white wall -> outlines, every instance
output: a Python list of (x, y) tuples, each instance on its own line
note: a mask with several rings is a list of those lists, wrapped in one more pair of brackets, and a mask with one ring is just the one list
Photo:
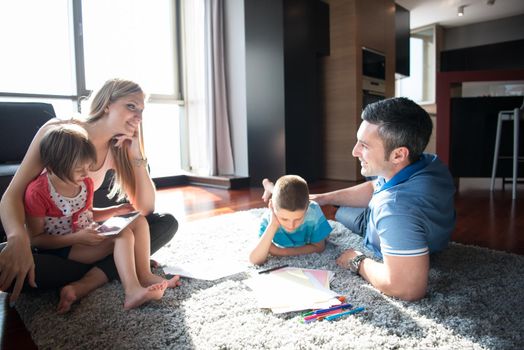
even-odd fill
[(449, 50), (470, 47), (492, 44), (509, 41), (524, 39), (524, 15), (521, 15), (512, 17), (458, 27), (445, 29), (444, 34), (444, 45), (443, 50)]
[(513, 81), (509, 82), (468, 82), (462, 84), (462, 97), (470, 97), (493, 96), (524, 96), (524, 81)]

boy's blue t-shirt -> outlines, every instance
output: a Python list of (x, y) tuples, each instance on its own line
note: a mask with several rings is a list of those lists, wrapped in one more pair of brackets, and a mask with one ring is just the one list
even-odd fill
[[(305, 215), (304, 222), (297, 229), (292, 232), (287, 232), (281, 227), (279, 227), (273, 239), (274, 244), (280, 247), (287, 248), (305, 246), (303, 245), (319, 242), (323, 240), (331, 233), (332, 229), (320, 207), (316, 202), (311, 201)], [(269, 223), (271, 216), (271, 212), (269, 211), (263, 218), (260, 226), (259, 237), (263, 235)]]

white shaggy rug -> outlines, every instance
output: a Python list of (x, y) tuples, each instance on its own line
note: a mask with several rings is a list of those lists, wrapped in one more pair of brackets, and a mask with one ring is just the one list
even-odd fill
[[(59, 294), (55, 291), (26, 294), (18, 300), (16, 307), (37, 346), (43, 349), (323, 349), (513, 349), (522, 347), (524, 324), (524, 257), (476, 247), (452, 244), (448, 250), (432, 258), (428, 294), (422, 301), (411, 303), (384, 296), (359, 277), (337, 267), (334, 259), (347, 247), (361, 247), (361, 238), (333, 221), (334, 230), (324, 253), (290, 258), (271, 258), (264, 268), (286, 263), (291, 266), (324, 269), (336, 272), (330, 288), (346, 296), (351, 304), (366, 307), (366, 312), (342, 318), (335, 322), (324, 321), (302, 324), (299, 312), (274, 315), (268, 310), (257, 309), (253, 294), (243, 282), (256, 268), (249, 267), (249, 271), (215, 281), (184, 279), (182, 287), (167, 291), (163, 299), (131, 311), (123, 311), (123, 291), (119, 282), (113, 282), (97, 290), (74, 306), (68, 315), (57, 315), (55, 311)], [(259, 219), (265, 209), (255, 209), (184, 224), (171, 243), (153, 256), (162, 263), (169, 264), (197, 261), (220, 261), (221, 257), (244, 264), (250, 247), (256, 242)]]

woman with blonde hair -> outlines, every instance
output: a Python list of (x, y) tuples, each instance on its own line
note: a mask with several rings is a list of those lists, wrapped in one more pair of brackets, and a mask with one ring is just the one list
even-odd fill
[[(31, 249), (29, 236), (25, 224), (23, 197), (27, 185), (43, 171), (43, 165), (39, 153), (41, 139), (51, 126), (61, 123), (78, 123), (87, 131), (89, 139), (96, 149), (97, 162), (89, 172), (89, 177), (93, 179), (95, 189), (100, 188), (108, 174), (115, 173), (110, 186), (109, 197), (118, 200), (127, 200), (134, 208), (147, 218), (150, 229), (150, 249), (152, 254), (173, 238), (178, 226), (176, 219), (170, 214), (153, 214), (155, 201), (155, 187), (148, 171), (147, 160), (144, 153), (141, 125), (145, 96), (140, 86), (132, 81), (117, 79), (113, 79), (106, 82), (93, 97), (89, 114), (85, 120), (70, 120), (66, 121), (52, 120), (45, 124), (36, 134), (18, 170), (0, 201), (0, 215), (6, 234), (7, 242), (0, 254), (0, 291), (12, 290), (11, 304), (15, 302), (24, 285), (36, 288), (57, 288), (78, 280), (94, 266), (63, 259), (57, 256), (34, 253)], [(74, 291), (80, 297), (104, 283), (118, 277), (113, 257), (109, 256), (103, 260), (94, 264), (96, 272)]]

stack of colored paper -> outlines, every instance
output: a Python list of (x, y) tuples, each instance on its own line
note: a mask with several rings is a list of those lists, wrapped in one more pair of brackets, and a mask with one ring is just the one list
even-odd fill
[(275, 313), (324, 308), (341, 303), (335, 292), (330, 290), (329, 283), (335, 274), (330, 271), (287, 267), (264, 274), (260, 274), (245, 281), (245, 282), (254, 292), (260, 308), (269, 308)]

